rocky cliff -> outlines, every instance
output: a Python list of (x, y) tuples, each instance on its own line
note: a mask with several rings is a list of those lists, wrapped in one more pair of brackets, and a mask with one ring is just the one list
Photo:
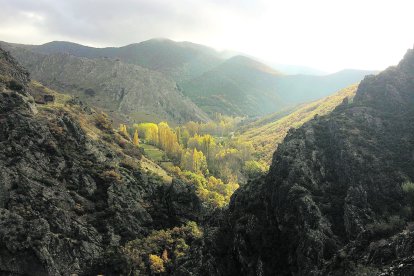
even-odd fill
[(414, 233), (411, 226), (413, 219), (412, 200), (402, 188), (402, 184), (414, 181), (414, 50), (409, 50), (399, 65), (388, 69), (376, 76), (369, 76), (362, 81), (352, 102), (346, 99), (330, 115), (317, 117), (296, 130), (290, 131), (274, 155), (270, 171), (265, 178), (251, 183), (240, 189), (233, 195), (228, 211), (223, 216), (217, 237), (212, 244), (213, 261), (206, 265), (208, 274), (227, 275), (414, 275)]
[(73, 101), (62, 106), (48, 106), (36, 108), (28, 89), (29, 74), (6, 52), (0, 49), (0, 275), (68, 275), (72, 273), (82, 275), (120, 275), (123, 265), (116, 265), (119, 247), (127, 241), (147, 236), (152, 230), (175, 226), (190, 219), (196, 219), (200, 204), (193, 191), (176, 180), (171, 184), (165, 183), (159, 178), (145, 172), (140, 166), (140, 152), (123, 149), (110, 141), (114, 134), (109, 127), (102, 132), (90, 130), (95, 128), (87, 121), (97, 116), (93, 110), (84, 108)]

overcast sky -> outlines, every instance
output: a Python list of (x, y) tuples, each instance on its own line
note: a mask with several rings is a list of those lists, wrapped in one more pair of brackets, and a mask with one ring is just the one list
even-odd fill
[(383, 69), (398, 62), (402, 57), (408, 48), (412, 48), (414, 43), (414, 0), (348, 0), (344, 1), (328, 0), (170, 0), (0, 0), (0, 40), (19, 43), (39, 44), (55, 40), (66, 40), (97, 47), (110, 46), (121, 46), (153, 38), (163, 37), (181, 41), (190, 41), (211, 46), (219, 50), (227, 49), (245, 53), (257, 57), (270, 63), (294, 64), (309, 66), (330, 72), (345, 68), (372, 69)]

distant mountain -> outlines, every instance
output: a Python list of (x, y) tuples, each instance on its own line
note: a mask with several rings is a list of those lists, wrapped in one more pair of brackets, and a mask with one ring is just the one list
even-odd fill
[(242, 56), (236, 56), (227, 60), (215, 68), (192, 80), (182, 84), (184, 93), (189, 97), (201, 108), (208, 113), (218, 112), (233, 115), (243, 115), (256, 116), (274, 111), (283, 107), (284, 105), (276, 91), (277, 81), (277, 77), (280, 73), (265, 65), (252, 59)]
[(318, 75), (322, 76), (323, 75), (327, 75), (327, 73), (323, 71), (318, 69), (305, 66), (296, 65), (278, 64), (270, 64), (271, 67), (287, 75), (295, 75), (299, 74), (306, 75)]
[[(167, 120), (174, 123), (184, 122), (189, 120), (202, 121), (209, 120), (208, 116), (192, 102), (182, 94), (174, 81), (166, 77), (161, 73), (138, 66), (106, 58), (100, 58), (92, 59), (79, 57), (65, 53), (45, 54), (15, 46), (3, 44), (3, 47), (10, 51), (14, 57), (30, 71), (33, 78), (51, 87), (71, 94), (92, 105), (103, 109), (123, 121), (138, 121), (147, 120), (154, 121)], [(70, 48), (72, 44), (65, 44)]]
[(359, 85), (355, 84), (341, 90), (334, 94), (313, 102), (300, 105), (294, 108), (271, 114), (263, 117), (248, 124), (241, 129), (241, 133), (239, 137), (243, 140), (252, 142), (257, 158), (270, 164), (272, 155), (279, 143), (281, 143), (290, 129), (299, 127), (316, 116), (326, 115), (337, 107), (346, 97), (350, 101), (354, 96)]
[(345, 70), (332, 74), (324, 76), (300, 75), (284, 75), (268, 66), (249, 58), (241, 56), (236, 56), (226, 61), (215, 68), (194, 79), (182, 84), (184, 92), (190, 98), (207, 113), (220, 112), (227, 114), (241, 116), (245, 115), (252, 116), (260, 116), (302, 103), (315, 100), (329, 95), (342, 88), (357, 82), (363, 79), (365, 75), (376, 73), (375, 71), (351, 70)]
[(189, 42), (177, 42), (167, 39), (152, 39), (140, 43), (132, 44), (122, 47), (95, 48), (69, 42), (56, 41), (37, 46), (32, 46), (30, 50), (46, 54), (57, 53), (67, 53), (78, 57), (95, 58), (110, 58), (137, 65), (153, 70), (161, 72), (179, 82), (194, 78), (211, 69), (223, 61), (221, 54), (213, 49), (205, 46)]
[[(136, 94), (137, 108), (146, 114), (155, 115), (147, 110), (152, 106), (156, 114), (171, 121), (182, 121), (190, 118), (205, 120), (207, 115), (195, 109), (194, 116), (188, 116), (189, 112), (183, 106), (191, 106), (189, 111), (195, 108), (184, 96), (174, 97), (175, 93), (182, 93), (209, 115), (217, 112), (228, 115), (256, 117), (282, 110), (306, 102), (312, 101), (327, 96), (344, 87), (360, 81), (364, 76), (376, 72), (356, 70), (346, 70), (326, 76), (304, 75), (285, 75), (269, 66), (252, 58), (241, 55), (232, 56), (229, 52), (220, 52), (205, 46), (188, 42), (177, 42), (166, 39), (153, 39), (143, 42), (120, 47), (95, 48), (68, 42), (55, 41), (41, 45), (29, 45), (7, 44), (9, 48), (25, 50), (25, 57), (16, 58), (31, 71), (34, 78), (47, 81), (47, 85), (60, 89), (64, 88), (79, 96), (84, 97), (83, 90), (89, 88), (99, 92), (105, 86), (106, 92), (101, 93), (101, 101), (109, 105), (109, 110), (116, 108), (123, 113), (122, 104), (116, 102), (118, 96), (111, 94), (124, 87), (120, 84), (113, 89), (114, 83), (124, 82), (127, 77), (128, 87), (136, 92), (128, 95)], [(47, 68), (45, 61), (50, 62), (59, 55), (66, 55), (65, 62), (78, 60), (77, 64), (71, 62), (72, 67), (51, 64), (53, 71), (61, 72), (59, 83), (54, 85)], [(88, 77), (101, 81), (93, 83), (92, 79), (79, 80), (82, 85), (78, 87), (76, 71), (86, 73)], [(72, 66), (92, 66), (91, 63), (100, 68), (92, 71), (101, 76), (87, 73), (86, 68), (77, 69)], [(127, 104), (127, 116), (133, 115), (134, 103), (130, 98)], [(166, 91), (176, 90), (171, 95), (172, 101), (158, 97)], [(54, 57), (50, 59), (38, 59), (39, 55)], [(110, 72), (123, 68), (122, 74)], [(83, 97), (92, 104), (96, 104), (91, 98)], [(131, 117), (142, 118), (142, 112), (141, 113)], [(102, 81), (111, 83), (108, 88)], [(186, 102), (178, 104), (182, 98)], [(37, 64), (41, 60), (43, 64)]]
[(284, 96), (285, 101), (291, 104), (296, 104), (314, 100), (327, 96), (343, 88), (360, 81), (367, 75), (376, 74), (377, 71), (347, 69), (331, 74), (322, 76), (302, 75), (285, 75), (279, 78), (277, 84), (277, 88)]

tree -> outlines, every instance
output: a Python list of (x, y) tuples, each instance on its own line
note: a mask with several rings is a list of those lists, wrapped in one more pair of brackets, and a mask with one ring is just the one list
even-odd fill
[(133, 140), (133, 144), (136, 146), (140, 145), (139, 144), (138, 130), (136, 128), (135, 130)]
[(129, 138), (129, 135), (127, 130), (127, 126), (124, 124), (120, 124), (119, 129), (119, 133), (123, 135), (124, 137)]
[(141, 138), (141, 139), (145, 139), (146, 143), (148, 143), (154, 145), (158, 145), (159, 141), (159, 132), (157, 124), (151, 123), (143, 123), (139, 124), (135, 124), (134, 126), (138, 131), (138, 133)]
[(203, 153), (203, 152), (199, 151), (195, 148), (193, 149), (188, 149), (184, 152), (182, 157), (181, 160), (181, 167), (184, 169), (195, 173), (204, 174), (208, 173), (208, 170), (206, 158)]

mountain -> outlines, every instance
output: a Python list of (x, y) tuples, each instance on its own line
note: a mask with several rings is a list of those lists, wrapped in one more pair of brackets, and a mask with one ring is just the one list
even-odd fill
[(237, 115), (241, 116), (245, 115), (256, 116), (274, 111), (284, 106), (275, 90), (277, 83), (278, 72), (263, 64), (247, 57), (241, 56), (236, 56), (227, 60), (215, 68), (192, 80), (182, 84), (183, 92), (197, 104), (202, 109), (210, 114), (215, 113), (222, 113), (230, 115)]
[(304, 75), (327, 75), (327, 73), (323, 71), (313, 68), (305, 66), (294, 65), (282, 64), (271, 64), (272, 67), (286, 75), (299, 75), (297, 74)]
[(322, 76), (302, 75), (289, 75), (281, 77), (278, 81), (277, 88), (278, 89), (285, 92), (285, 101), (296, 103), (310, 101), (327, 96), (343, 88), (358, 82), (362, 80), (365, 76), (378, 73), (377, 71), (347, 69), (331, 74)]
[[(175, 123), (184, 122), (189, 120), (200, 121), (205, 121), (209, 120), (208, 116), (186, 97), (182, 93), (176, 83), (159, 72), (150, 70), (136, 65), (107, 58), (98, 58), (92, 59), (79, 57), (65, 53), (44, 54), (17, 46), (3, 43), (4, 47), (8, 50), (30, 71), (33, 78), (52, 88), (66, 92), (76, 96), (93, 106), (101, 108), (109, 113), (119, 121), (128, 121), (132, 122), (145, 120), (156, 121), (166, 120)], [(70, 48), (72, 44), (64, 44)]]
[(207, 266), (213, 275), (414, 275), (414, 259), (413, 255), (414, 233), (412, 226), (414, 215), (413, 207), (414, 173), (414, 49), (410, 49), (397, 67), (391, 67), (375, 76), (367, 76), (360, 84), (352, 101), (346, 100), (326, 116), (318, 116), (297, 129), (289, 132), (274, 154), (268, 175), (253, 181), (236, 191), (231, 200), (229, 209), (222, 214), (221, 222), (216, 220), (216, 238), (209, 241), (211, 256)]
[[(157, 72), (166, 78), (175, 82), (178, 90), (187, 96), (209, 115), (220, 113), (228, 115), (256, 117), (293, 107), (298, 104), (315, 100), (329, 95), (342, 88), (360, 81), (366, 74), (377, 73), (373, 71), (351, 70), (345, 70), (329, 75), (284, 75), (269, 66), (252, 58), (241, 55), (232, 56), (225, 52), (219, 52), (205, 46), (188, 42), (177, 42), (166, 39), (153, 39), (121, 47), (94, 48), (69, 42), (56, 41), (40, 45), (24, 45), (12, 44), (13, 49), (24, 48), (28, 53), (41, 54), (51, 56), (65, 54), (80, 58), (92, 60), (106, 60), (106, 63), (119, 63), (133, 65), (148, 69), (148, 72)], [(36, 79), (43, 74), (42, 71), (33, 71), (36, 62), (29, 64), (25, 62), (28, 58), (20, 60), (31, 72)], [(198, 117), (207, 117), (198, 113)], [(157, 89), (152, 86), (148, 90)], [(159, 105), (156, 101), (153, 105)], [(143, 73), (143, 78), (147, 76)], [(47, 85), (52, 85), (48, 81)]]
[(242, 128), (238, 136), (243, 140), (252, 142), (255, 150), (255, 155), (261, 160), (262, 160), (270, 164), (272, 155), (278, 144), (282, 142), (284, 138), (290, 129), (299, 127), (316, 116), (322, 116), (327, 114), (336, 108), (336, 106), (340, 105), (345, 98), (352, 99), (357, 89), (358, 85), (354, 84), (337, 92), (332, 95), (310, 103), (303, 104), (297, 107), (268, 115), (258, 119), (250, 123)]
[(123, 62), (133, 64), (156, 71), (160, 72), (172, 78), (179, 83), (183, 81), (191, 79), (211, 69), (223, 61), (221, 54), (213, 49), (205, 46), (189, 42), (177, 42), (167, 39), (152, 39), (138, 43), (132, 44), (118, 48), (114, 47), (100, 48), (89, 47), (70, 42), (56, 41), (37, 46), (29, 47), (33, 51), (46, 54), (67, 53), (78, 57), (95, 58), (107, 58), (118, 59)]
[[(166, 182), (152, 172), (147, 170), (150, 161), (141, 156), (141, 152), (127, 140), (114, 132), (107, 117), (77, 100), (52, 91), (46, 88), (39, 88), (55, 95), (55, 102), (45, 105), (34, 103), (29, 75), (8, 53), (0, 48), (0, 275), (64, 275), (68, 274), (89, 275), (125, 275), (129, 272), (123, 270), (121, 247), (128, 241), (142, 238), (159, 229), (176, 227), (177, 231), (197, 230), (193, 224), (181, 227), (187, 220), (196, 220), (201, 204), (191, 187), (176, 180)], [(180, 246), (188, 247), (193, 236), (180, 237)]]
[(236, 56), (227, 60), (212, 70), (205, 73), (200, 76), (182, 84), (183, 92), (208, 114), (218, 112), (230, 115), (243, 116), (261, 116), (306, 102), (325, 97), (344, 87), (360, 81), (365, 75), (377, 73), (373, 71), (351, 70), (345, 70), (332, 74), (324, 76), (300, 75), (284, 75), (259, 62), (244, 56)]

